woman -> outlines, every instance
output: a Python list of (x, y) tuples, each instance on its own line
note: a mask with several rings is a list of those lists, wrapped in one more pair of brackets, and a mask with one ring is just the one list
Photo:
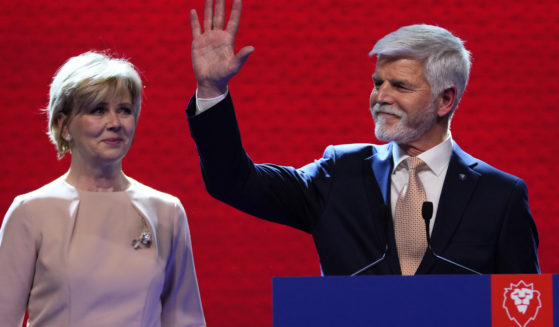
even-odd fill
[(145, 186), (125, 175), (122, 170), (122, 161), (133, 141), (141, 105), (142, 82), (133, 65), (127, 61), (91, 51), (69, 59), (59, 70), (52, 81), (47, 111), (50, 140), (56, 145), (59, 157), (71, 152), (71, 167), (65, 175), (33, 192), (16, 197), (4, 219), (0, 234), (0, 320), (2, 326), (21, 326), (27, 307), (31, 326), (205, 326), (200, 297), (195, 272), (186, 214), (178, 199)]

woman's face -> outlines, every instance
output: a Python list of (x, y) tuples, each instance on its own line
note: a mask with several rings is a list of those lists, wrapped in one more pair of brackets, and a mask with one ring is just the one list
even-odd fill
[(87, 108), (80, 108), (78, 114), (72, 118), (67, 127), (67, 132), (71, 139), (70, 144), (70, 148), (72, 156), (72, 161), (77, 160), (81, 162), (93, 165), (103, 165), (116, 163), (122, 159), (128, 151), (133, 141), (136, 127), (136, 114), (132, 105), (130, 94), (126, 94), (113, 96), (105, 99)]

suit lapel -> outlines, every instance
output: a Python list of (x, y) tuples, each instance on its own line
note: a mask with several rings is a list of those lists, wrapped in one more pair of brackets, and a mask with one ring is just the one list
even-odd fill
[[(370, 203), (377, 203), (383, 200), (384, 207), (380, 214), (378, 209), (372, 209), (377, 218), (375, 224), (382, 233), (376, 235), (386, 242), (381, 245), (388, 244), (388, 252), (386, 260), (392, 274), (400, 274), (401, 272), (397, 254), (392, 219), (390, 200), (390, 176), (393, 164), (392, 155), (392, 143), (380, 146), (375, 146), (377, 153), (365, 160), (365, 175), (364, 182), (367, 184), (365, 190), (373, 190), (378, 187), (382, 200), (379, 199), (379, 195), (376, 196), (369, 191), (369, 195)], [(374, 178), (371, 178), (371, 170)]]
[[(476, 159), (465, 153), (454, 143), (452, 154), (442, 190), (437, 211), (435, 223), (431, 237), (431, 244), (434, 252), (441, 255), (451, 240), (454, 233), (462, 218), (468, 204), (473, 193), (480, 174), (472, 169), (477, 163)], [(427, 273), (436, 260), (433, 256), (427, 254), (424, 258), (418, 269), (418, 274)]]
[(383, 199), (385, 204), (390, 205), (390, 175), (392, 168), (392, 142), (382, 147), (378, 147), (378, 151), (376, 155), (372, 157), (372, 167), (375, 179), (382, 193)]

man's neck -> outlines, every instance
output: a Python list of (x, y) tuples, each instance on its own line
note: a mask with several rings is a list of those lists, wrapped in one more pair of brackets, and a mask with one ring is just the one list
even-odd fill
[(445, 130), (445, 131), (432, 136), (426, 135), (419, 140), (412, 142), (408, 144), (397, 144), (408, 156), (415, 157), (428, 150), (440, 144), (446, 140), (450, 137), (450, 130)]

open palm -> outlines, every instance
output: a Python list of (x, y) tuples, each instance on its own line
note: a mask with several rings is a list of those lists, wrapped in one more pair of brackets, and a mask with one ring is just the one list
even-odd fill
[(190, 13), (190, 19), (193, 39), (191, 51), (193, 68), (198, 85), (198, 93), (200, 97), (210, 97), (217, 96), (224, 93), (228, 82), (234, 75), (238, 73), (241, 67), (248, 57), (255, 49), (251, 46), (243, 47), (236, 55), (234, 51), (235, 41), (235, 36), (239, 25), (242, 7), (241, 0), (235, 0), (233, 4), (230, 17), (226, 28), (224, 28), (224, 0), (217, 0), (215, 6), (215, 14), (212, 8), (213, 0), (206, 0), (204, 14), (204, 31), (203, 34), (197, 13), (193, 8)]

